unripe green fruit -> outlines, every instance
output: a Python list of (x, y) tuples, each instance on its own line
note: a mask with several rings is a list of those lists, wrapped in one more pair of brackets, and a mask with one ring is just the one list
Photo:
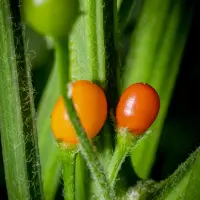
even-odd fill
[(36, 31), (44, 35), (57, 37), (60, 36), (64, 36), (69, 34), (80, 12), (79, 11), (79, 0), (23, 0), (23, 7), (24, 15), (25, 19), (30, 26)]

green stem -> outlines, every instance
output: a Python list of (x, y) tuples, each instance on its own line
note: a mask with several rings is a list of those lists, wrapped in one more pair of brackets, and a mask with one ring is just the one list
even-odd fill
[(0, 62), (0, 109), (1, 117), (0, 115), (2, 149), (4, 161), (4, 165), (7, 189), (9, 199), (17, 199), (24, 200), (33, 198), (34, 199), (44, 199), (43, 191), (38, 146), (38, 142), (35, 118), (35, 112), (33, 98), (33, 90), (30, 77), (30, 64), (29, 66), (25, 54), (23, 32), (21, 25), (20, 27), (21, 22), (19, 6), (20, 5), (19, 1), (15, 1), (11, 2), (7, 0), (0, 0), (0, 53), (1, 57)]
[(146, 133), (144, 135), (136, 137), (129, 133), (130, 132), (126, 132), (124, 133), (118, 133), (117, 140), (117, 145), (114, 153), (110, 163), (108, 167), (108, 175), (111, 186), (114, 187), (118, 173), (121, 168), (122, 164), (127, 156), (132, 150), (134, 148), (136, 148), (138, 143), (149, 135), (150, 134)]
[(97, 41), (96, 24), (96, 1), (92, 0), (88, 0), (87, 4), (88, 8), (88, 38), (89, 36), (88, 45), (89, 57), (88, 55), (90, 69), (92, 69), (92, 76), (95, 82), (98, 80), (99, 80), (98, 69), (98, 60), (97, 45)]
[(102, 27), (101, 27), (103, 31), (104, 48), (103, 53), (104, 51), (104, 61), (106, 69), (106, 80), (110, 80), (108, 81), (107, 82), (107, 95), (108, 103), (110, 108), (115, 108), (117, 104), (118, 95), (117, 84), (117, 73), (118, 55), (116, 50), (117, 34), (116, 28), (117, 22), (116, 15), (117, 9), (116, 0), (101, 0), (101, 12), (98, 13), (100, 19), (100, 16), (103, 20)]
[(98, 52), (98, 56), (99, 70), (100, 71), (99, 74), (101, 82), (101, 86), (102, 88), (106, 88), (107, 83), (106, 78), (106, 68), (105, 61), (106, 57), (105, 52), (104, 35), (104, 30), (103, 25), (104, 27), (103, 14), (103, 0), (100, 0), (96, 2), (96, 6), (97, 24), (96, 26), (97, 30), (97, 43), (98, 49), (97, 47)]
[(98, 152), (99, 158), (105, 170), (106, 168), (106, 171), (110, 162), (110, 160), (113, 154), (114, 149), (113, 146), (113, 139), (112, 137), (114, 133), (112, 129), (112, 126), (108, 123), (110, 122), (106, 122), (101, 132), (99, 139), (95, 144), (96, 147)]
[(75, 178), (75, 192), (76, 200), (87, 200), (89, 195), (90, 185), (90, 179), (88, 177), (90, 176), (89, 171), (87, 167), (84, 159), (80, 153), (78, 153), (76, 157), (76, 161)]
[(102, 87), (106, 89), (108, 103), (111, 108), (115, 108), (117, 104), (118, 93), (117, 86), (117, 74), (118, 56), (116, 48), (117, 40), (118, 36), (117, 31), (117, 4), (116, 0), (100, 0), (95, 4), (97, 4), (97, 8), (96, 12), (97, 18), (97, 29), (98, 33), (97, 37), (98, 51), (99, 71), (102, 72), (101, 75), (100, 79), (103, 80), (103, 85), (101, 84)]
[(58, 73), (59, 75), (60, 91), (65, 103), (66, 108), (67, 106), (68, 114), (69, 118), (72, 123), (75, 130), (78, 138), (80, 142), (80, 146), (81, 152), (83, 155), (92, 173), (92, 175), (94, 179), (98, 185), (100, 190), (100, 193), (104, 199), (114, 199), (114, 192), (112, 188), (110, 186), (107, 179), (106, 175), (94, 149), (91, 142), (88, 138), (84, 130), (81, 125), (80, 121), (77, 115), (71, 98), (69, 94), (67, 96), (68, 90), (67, 84), (69, 83), (69, 59), (68, 40), (56, 39), (55, 42), (57, 65)]
[(75, 198), (75, 163), (76, 151), (75, 151), (61, 147), (60, 148), (60, 158), (62, 166), (62, 172), (64, 184), (64, 199), (67, 200), (74, 200)]

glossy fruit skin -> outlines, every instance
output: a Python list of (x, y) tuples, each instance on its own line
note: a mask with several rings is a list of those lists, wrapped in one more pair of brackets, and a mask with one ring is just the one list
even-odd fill
[(116, 113), (116, 119), (118, 127), (122, 127), (127, 128), (135, 135), (139, 135), (145, 132), (152, 124), (155, 120), (158, 114), (160, 107), (160, 100), (158, 95), (154, 88), (147, 84), (143, 83), (135, 83), (128, 87), (121, 96), (117, 106)]
[[(102, 127), (106, 120), (107, 116), (107, 103), (105, 95), (102, 89), (97, 85), (86, 80), (80, 80), (72, 83), (72, 100), (76, 110), (77, 114), (79, 117), (82, 125), (87, 135), (90, 139), (94, 138), (98, 133)], [(76, 134), (72, 125), (68, 117), (67, 112), (65, 108), (63, 98), (59, 97), (54, 107), (52, 114), (51, 121), (51, 125), (54, 136), (56, 139), (64, 142), (70, 144), (74, 144), (78, 143), (78, 138), (77, 140)]]
[(51, 36), (64, 36), (68, 34), (71, 30), (74, 24), (74, 23), (78, 16), (79, 12), (79, 0), (23, 0), (23, 10), (25, 19), (30, 26), (36, 31), (44, 35)]

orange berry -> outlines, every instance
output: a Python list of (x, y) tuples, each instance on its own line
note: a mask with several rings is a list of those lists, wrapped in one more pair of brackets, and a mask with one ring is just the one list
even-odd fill
[[(105, 95), (103, 91), (100, 87), (95, 84), (85, 80), (80, 80), (72, 83), (72, 100), (81, 123), (87, 135), (90, 139), (94, 138), (98, 133), (102, 127), (105, 122), (107, 115), (107, 103)], [(52, 114), (51, 121), (51, 125), (53, 132), (55, 138), (62, 141), (70, 144), (74, 144), (78, 143), (78, 139), (76, 135), (75, 131), (68, 117), (67, 111), (64, 104), (63, 98), (59, 97), (54, 107)]]
[(154, 88), (147, 84), (143, 83), (135, 83), (137, 84), (133, 84), (126, 89), (122, 95), (117, 106), (116, 113), (116, 118), (118, 127), (122, 127), (127, 128), (134, 134), (138, 135), (144, 133), (152, 124), (155, 120), (158, 114), (160, 107), (160, 102), (159, 97), (157, 93)]

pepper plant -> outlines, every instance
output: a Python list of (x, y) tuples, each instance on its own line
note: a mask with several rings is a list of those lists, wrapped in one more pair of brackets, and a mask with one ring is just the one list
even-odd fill
[[(62, 198), (66, 200), (108, 199), (153, 199), (157, 200), (176, 199), (200, 199), (200, 193), (198, 189), (199, 183), (199, 165), (200, 155), (198, 147), (166, 180), (158, 181), (152, 180), (150, 174), (155, 158), (162, 130), (178, 73), (192, 18), (195, 2), (188, 5), (185, 0), (142, 0), (72, 0), (22, 0), (0, 0), (0, 125), (2, 149), (6, 183), (9, 200), (45, 199), (50, 200), (57, 199), (56, 194), (62, 180)], [(145, 133), (139, 135), (132, 133), (129, 127), (120, 128), (116, 119), (116, 110), (120, 97), (129, 86), (136, 83), (146, 83), (156, 89), (160, 99), (159, 106), (159, 113), (154, 123), (145, 129)], [(72, 82), (77, 82), (81, 80), (86, 80), (99, 86), (105, 94), (108, 107), (107, 119), (103, 126), (95, 138), (90, 139), (74, 103)], [(55, 53), (54, 64), (37, 109), (34, 106), (34, 96), (31, 73), (31, 61), (28, 54), (26, 29), (27, 25), (31, 27), (52, 44)], [(78, 140), (77, 144), (71, 144), (55, 138), (52, 132), (51, 117), (54, 106), (60, 95), (63, 99), (63, 103), (67, 111), (67, 115)], [(148, 117), (146, 112), (141, 113), (142, 119), (133, 118), (133, 123), (143, 124), (143, 120)], [(157, 107), (150, 104), (150, 97), (146, 97), (147, 109)], [(129, 24), (133, 24), (130, 35), (126, 36), (126, 30)], [(90, 93), (84, 92), (79, 100), (83, 102)], [(127, 158), (131, 161), (127, 170), (123, 165)], [(137, 178), (127, 181), (131, 172), (136, 174)], [(129, 44), (124, 47), (123, 38), (128, 38)], [(69, 133), (63, 128), (63, 137), (68, 137)], [(99, 119), (100, 112), (96, 112), (94, 118)], [(92, 123), (93, 119), (87, 119), (88, 124)], [(58, 119), (56, 127), (60, 126)], [(100, 102), (99, 107), (104, 109)], [(86, 112), (84, 119), (88, 117)], [(97, 119), (96, 125), (100, 123)]]

